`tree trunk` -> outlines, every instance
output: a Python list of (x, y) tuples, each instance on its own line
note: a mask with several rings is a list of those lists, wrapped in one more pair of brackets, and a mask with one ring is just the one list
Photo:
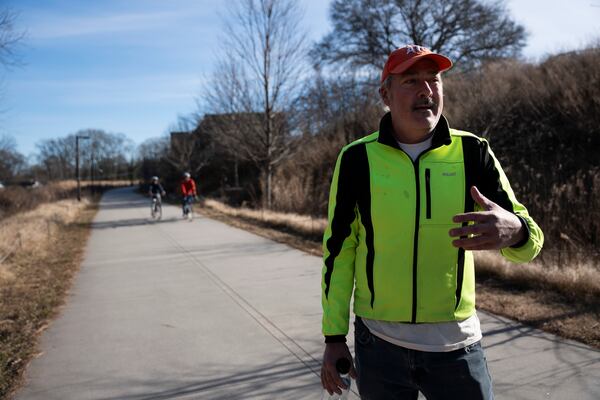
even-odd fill
[(270, 210), (272, 207), (272, 181), (273, 169), (271, 164), (269, 163), (267, 167), (267, 193), (266, 191), (267, 197), (267, 208)]
[(238, 165), (238, 161), (239, 160), (235, 159), (234, 164), (234, 183), (236, 188), (240, 187), (239, 186), (239, 180)]

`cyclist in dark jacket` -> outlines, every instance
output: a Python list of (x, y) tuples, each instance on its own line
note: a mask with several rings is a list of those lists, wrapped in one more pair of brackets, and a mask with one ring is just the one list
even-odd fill
[(151, 178), (151, 182), (149, 186), (149, 196), (153, 198), (155, 197), (160, 201), (162, 195), (163, 197), (166, 193), (159, 181), (159, 179), (156, 175)]

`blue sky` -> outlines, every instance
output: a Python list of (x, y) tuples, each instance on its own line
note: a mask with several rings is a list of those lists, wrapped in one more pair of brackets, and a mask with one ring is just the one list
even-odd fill
[[(221, 26), (218, 14), (224, 11), (225, 1), (203, 0), (54, 0), (46, 1), (24, 0), (11, 0), (2, 2), (18, 13), (17, 28), (27, 31), (27, 36), (18, 50), (24, 66), (3, 71), (0, 89), (0, 134), (9, 134), (17, 138), (18, 150), (27, 155), (35, 153), (35, 143), (43, 139), (64, 136), (80, 129), (93, 128), (125, 134), (137, 143), (164, 134), (179, 115), (186, 115), (196, 110), (195, 98), (212, 70)], [(548, 54), (581, 47), (600, 35), (600, 0), (545, 1), (541, 0), (509, 0), (507, 4), (514, 18), (525, 26), (530, 33), (529, 44), (523, 54), (534, 61)], [(329, 0), (299, 0), (306, 12), (305, 24), (310, 40), (317, 40), (329, 30), (327, 15)]]

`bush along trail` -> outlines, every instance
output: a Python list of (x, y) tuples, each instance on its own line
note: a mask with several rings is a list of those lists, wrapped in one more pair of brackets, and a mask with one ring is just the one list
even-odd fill
[(80, 263), (89, 232), (89, 225), (96, 211), (96, 203), (85, 199), (81, 202), (73, 200), (64, 200), (43, 204), (31, 211), (19, 213), (0, 220), (0, 304), (0, 398), (5, 398), (15, 389), (29, 360), (36, 355), (36, 342), (40, 333), (46, 328), (50, 320), (56, 315)]

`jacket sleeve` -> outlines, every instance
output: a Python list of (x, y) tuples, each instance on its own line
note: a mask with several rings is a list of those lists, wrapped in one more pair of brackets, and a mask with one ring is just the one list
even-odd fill
[(538, 255), (542, 248), (544, 240), (543, 232), (537, 224), (529, 214), (525, 206), (519, 202), (516, 198), (508, 180), (499, 162), (489, 146), (488, 142), (484, 140), (482, 146), (483, 172), (479, 185), (480, 192), (505, 209), (515, 214), (522, 221), (528, 232), (527, 238), (521, 242), (507, 248), (501, 249), (501, 254), (507, 259), (516, 263), (522, 263), (531, 261)]
[(329, 197), (328, 218), (328, 225), (325, 232), (323, 242), (322, 295), (322, 305), (323, 309), (322, 330), (326, 342), (343, 342), (348, 332), (349, 323), (350, 305), (354, 284), (355, 251), (358, 243), (358, 220), (356, 208), (357, 198), (352, 179), (351, 164), (347, 153), (342, 151), (337, 161), (332, 180)]

